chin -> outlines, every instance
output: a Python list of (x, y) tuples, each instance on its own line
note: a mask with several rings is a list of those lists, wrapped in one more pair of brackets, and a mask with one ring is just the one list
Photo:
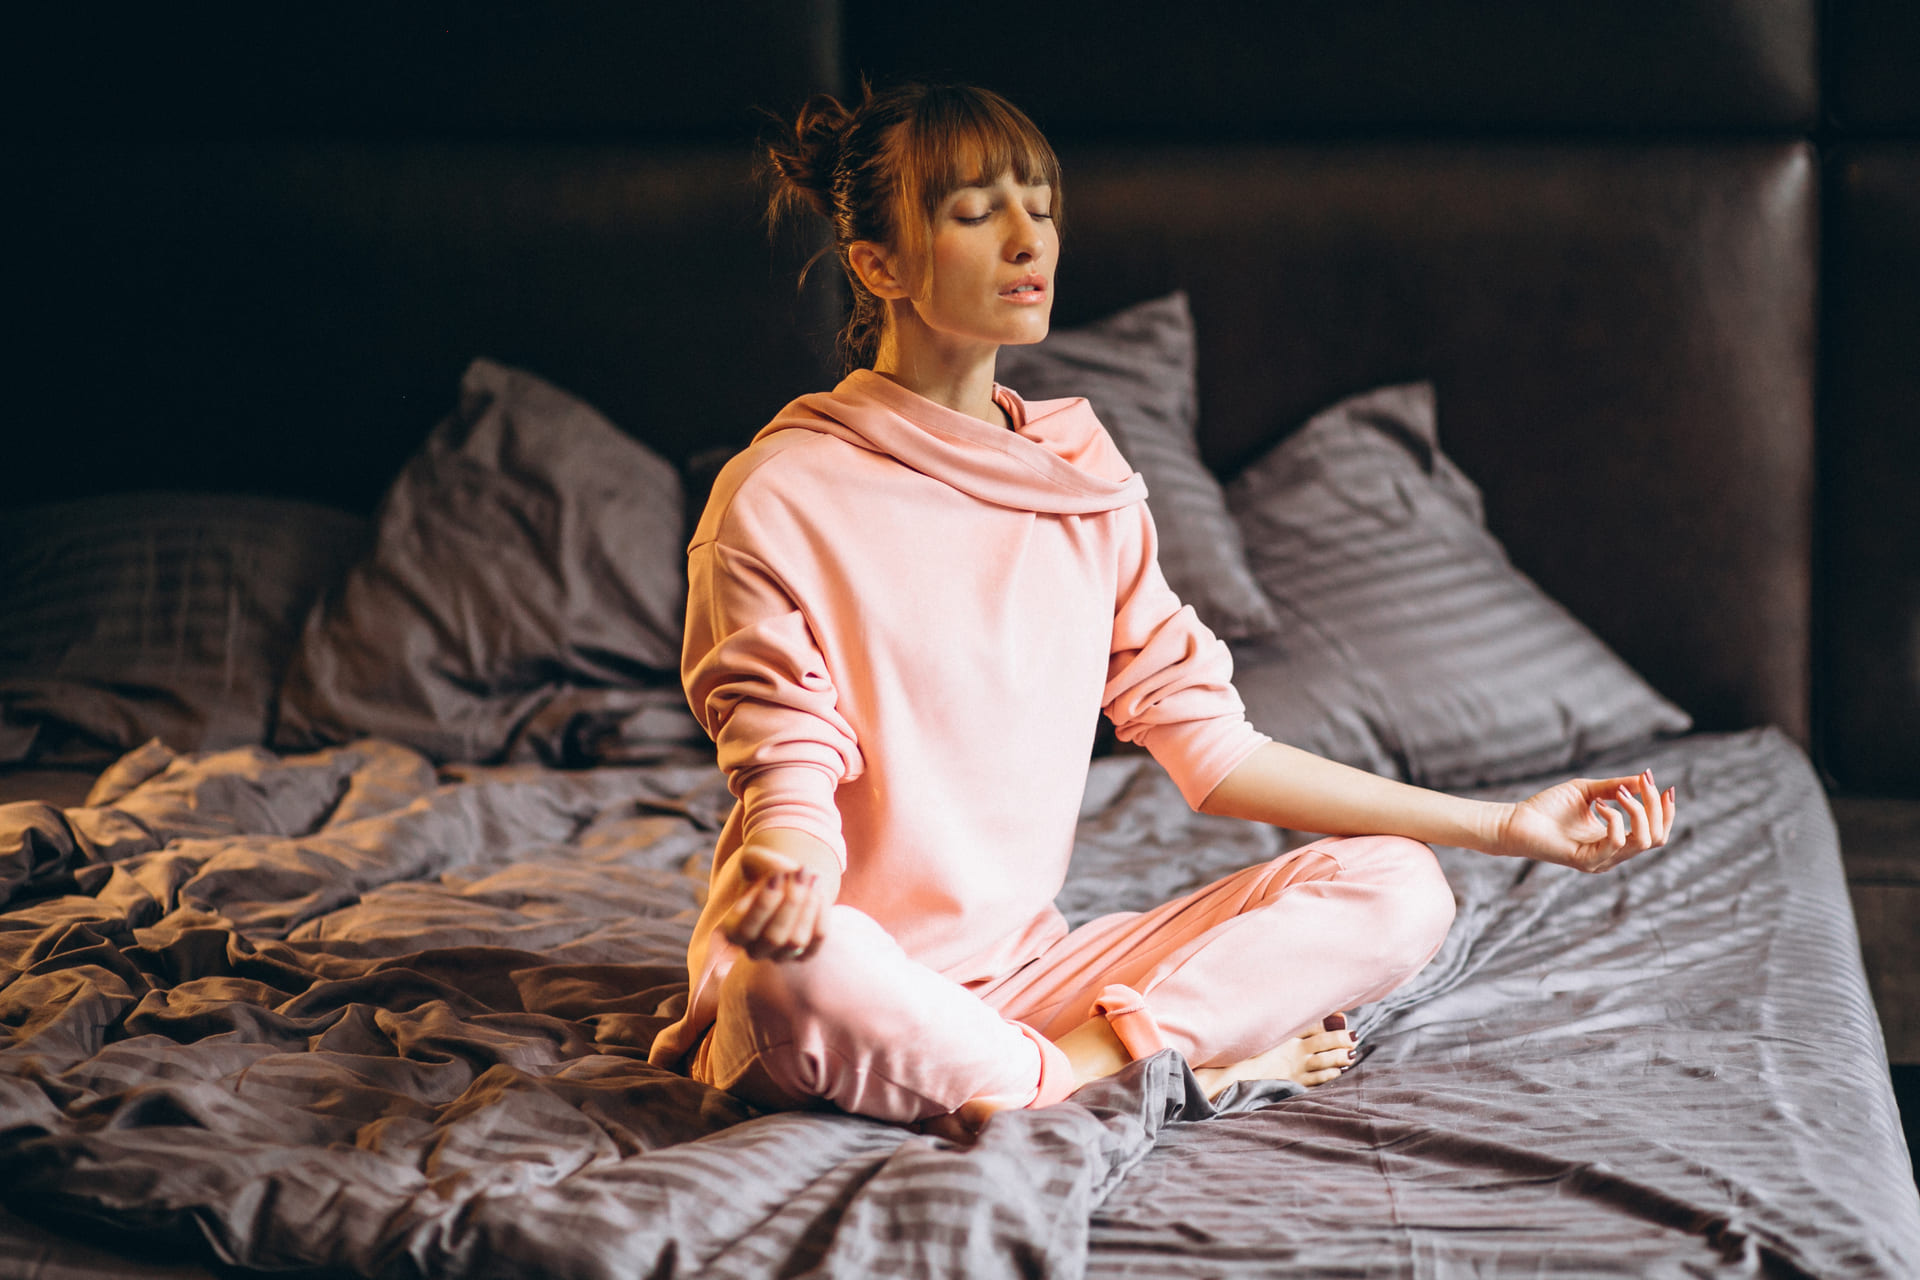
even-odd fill
[(1050, 317), (1042, 316), (1027, 324), (1021, 325), (1018, 332), (1004, 337), (999, 345), (1010, 346), (1032, 345), (1045, 339), (1050, 331)]

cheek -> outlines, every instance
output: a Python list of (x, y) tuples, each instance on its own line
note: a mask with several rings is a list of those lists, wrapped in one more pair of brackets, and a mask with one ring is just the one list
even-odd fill
[[(971, 251), (971, 246), (950, 242), (935, 244), (932, 256), (928, 293), (935, 297), (965, 293), (971, 293), (983, 275), (983, 269), (977, 253)], [(990, 277), (991, 271), (990, 265), (984, 273)]]

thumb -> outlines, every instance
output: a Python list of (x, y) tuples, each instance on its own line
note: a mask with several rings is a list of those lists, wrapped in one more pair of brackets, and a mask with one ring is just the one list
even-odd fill
[(1640, 780), (1636, 775), (1595, 780), (1582, 780), (1589, 800), (1612, 799), (1622, 787), (1633, 788)]

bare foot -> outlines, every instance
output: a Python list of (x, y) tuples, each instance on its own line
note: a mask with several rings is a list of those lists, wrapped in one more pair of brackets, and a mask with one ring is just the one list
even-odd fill
[[(1096, 1015), (1060, 1037), (1055, 1043), (1068, 1058), (1077, 1087), (1116, 1073), (1130, 1061), (1129, 1055), (1105, 1017)], [(971, 1099), (953, 1112), (926, 1118), (911, 1126), (917, 1131), (946, 1139), (962, 1145), (970, 1145), (997, 1113), (1011, 1105), (1003, 1098), (984, 1096)]]
[(1210, 1101), (1235, 1082), (1260, 1080), (1288, 1080), (1310, 1087), (1332, 1080), (1349, 1068), (1356, 1059), (1356, 1040), (1346, 1028), (1346, 1015), (1337, 1013), (1325, 1018), (1322, 1029), (1287, 1041), (1263, 1053), (1228, 1066), (1195, 1069), (1194, 1074)]
[[(1194, 1073), (1210, 1101), (1238, 1080), (1288, 1079), (1309, 1087), (1337, 1078), (1356, 1061), (1356, 1043), (1343, 1012), (1324, 1018), (1323, 1029), (1285, 1042), (1264, 1053), (1225, 1067), (1195, 1069)], [(1082, 1084), (1110, 1075), (1129, 1060), (1106, 1021), (1096, 1017), (1058, 1041), (1073, 1063), (1077, 1080)], [(992, 1118), (1010, 1105), (1003, 1099), (979, 1096), (952, 1112), (929, 1117), (908, 1126), (914, 1130), (966, 1146), (975, 1142)]]
[(962, 1146), (970, 1146), (977, 1140), (989, 1121), (1009, 1104), (996, 1098), (984, 1097), (970, 1100), (955, 1111), (926, 1118), (909, 1126), (918, 1132), (942, 1138)]

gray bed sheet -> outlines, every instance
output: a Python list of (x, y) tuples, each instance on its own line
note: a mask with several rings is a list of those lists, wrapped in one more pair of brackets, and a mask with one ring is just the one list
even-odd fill
[[(1445, 949), (1407, 989), (1358, 1012), (1362, 1065), (1325, 1087), (1237, 1089), (1211, 1107), (1170, 1052), (1042, 1111), (1002, 1114), (973, 1149), (839, 1114), (764, 1115), (643, 1061), (647, 1043), (685, 998), (681, 954), (729, 796), (707, 759), (565, 773), (529, 766), (436, 771), (412, 751), (378, 741), (287, 759), (250, 749), (194, 758), (143, 747), (103, 775), (85, 807), (0, 806), (0, 1205), (0, 1278), (228, 1274), (237, 1269), (372, 1276), (1631, 1276), (1920, 1275), (1920, 1216), (1824, 800), (1803, 755), (1777, 732), (1676, 739), (1636, 758), (1681, 789), (1681, 820), (1670, 846), (1601, 877), (1442, 849), (1461, 909)], [(1094, 762), (1065, 909), (1072, 919), (1146, 906), (1279, 850), (1284, 833), (1192, 813), (1150, 759), (1127, 755)]]

